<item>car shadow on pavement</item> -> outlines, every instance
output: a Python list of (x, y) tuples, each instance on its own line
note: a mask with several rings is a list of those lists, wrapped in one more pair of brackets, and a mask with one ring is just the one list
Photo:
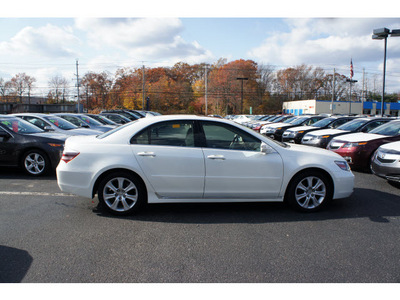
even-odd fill
[(36, 177), (29, 175), (22, 170), (22, 169), (15, 167), (0, 167), (0, 179), (24, 179), (22, 180), (28, 179), (43, 180), (47, 180), (52, 179), (57, 180), (55, 171), (54, 170), (42, 176), (38, 176)]
[(223, 223), (264, 223), (287, 222), (312, 221), (321, 221), (334, 219), (368, 218), (373, 222), (389, 222), (388, 217), (396, 217), (400, 216), (400, 196), (371, 189), (356, 188), (351, 196), (345, 199), (338, 199), (331, 202), (328, 207), (318, 212), (312, 213), (306, 213), (294, 211), (284, 203), (218, 203), (212, 204), (208, 203), (198, 204), (152, 204), (148, 205), (138, 213), (128, 216), (116, 216), (109, 213), (103, 208), (99, 206), (93, 210), (98, 216), (119, 219), (137, 221), (147, 221), (152, 222), (210, 224)]
[(31, 256), (27, 251), (0, 245), (0, 283), (18, 283), (22, 281), (29, 269), (33, 260)]

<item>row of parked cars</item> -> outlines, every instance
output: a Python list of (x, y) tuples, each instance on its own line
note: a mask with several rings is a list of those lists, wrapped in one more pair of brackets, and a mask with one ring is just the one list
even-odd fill
[(261, 116), (252, 120), (246, 116), (233, 119), (233, 120), (277, 141), (299, 144), (327, 149), (337, 153), (343, 157), (354, 170), (372, 171), (375, 175), (385, 178), (390, 181), (395, 181), (400, 182), (400, 119), (392, 117), (343, 116), (343, 115), (332, 116), (326, 115), (293, 116), (289, 115), (280, 115), (276, 116)]
[(78, 135), (98, 135), (113, 129), (123, 124), (142, 118), (160, 114), (153, 112), (126, 110), (119, 110), (117, 111), (105, 111), (99, 114), (83, 114), (61, 113), (51, 114), (29, 113), (19, 113), (7, 115), (0, 115), (0, 165), (22, 167), (29, 175), (38, 176), (45, 174), (57, 167), (63, 152), (65, 141), (68, 137)]

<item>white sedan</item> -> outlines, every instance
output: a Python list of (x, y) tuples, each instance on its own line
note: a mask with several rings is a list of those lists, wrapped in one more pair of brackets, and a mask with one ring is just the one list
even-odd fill
[(61, 190), (81, 196), (91, 198), (98, 194), (99, 201), (106, 209), (115, 214), (128, 214), (134, 212), (147, 203), (239, 202), (285, 201), (295, 208), (302, 211), (315, 211), (321, 209), (332, 199), (349, 197), (353, 191), (354, 177), (346, 161), (340, 156), (328, 150), (300, 145), (288, 145), (274, 141), (238, 124), (226, 120), (206, 117), (179, 115), (175, 116), (159, 116), (152, 118), (143, 118), (117, 128), (98, 136), (72, 137), (67, 139), (62, 158), (57, 168), (57, 181)]

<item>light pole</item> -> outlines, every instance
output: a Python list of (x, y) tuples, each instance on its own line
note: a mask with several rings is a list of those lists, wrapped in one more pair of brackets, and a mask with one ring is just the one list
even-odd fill
[(351, 109), (352, 93), (352, 83), (355, 83), (359, 81), (355, 80), (354, 80), (350, 78), (351, 79), (345, 79), (347, 80), (345, 81), (350, 83), (350, 90), (349, 105), (349, 116), (351, 113)]
[(244, 80), (248, 80), (248, 78), (243, 77), (239, 77), (235, 79), (240, 80), (241, 80), (241, 106), (240, 113), (243, 114), (243, 82)]
[(374, 29), (373, 32), (372, 39), (379, 40), (385, 39), (384, 40), (384, 55), (383, 76), (382, 94), (381, 99), (381, 116), (385, 115), (384, 114), (384, 103), (385, 83), (386, 63), (387, 42), (387, 38), (389, 35), (394, 36), (400, 36), (400, 29), (395, 29), (391, 31), (387, 28), (382, 28), (378, 29)]

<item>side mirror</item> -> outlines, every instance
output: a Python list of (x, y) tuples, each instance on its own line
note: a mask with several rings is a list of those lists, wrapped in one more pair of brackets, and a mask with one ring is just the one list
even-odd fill
[(82, 123), (80, 127), (86, 128), (90, 128), (90, 126), (84, 123)]
[(46, 127), (45, 125), (43, 129), (46, 131), (55, 131), (52, 127), (47, 125)]
[(270, 154), (275, 152), (275, 150), (271, 147), (265, 143), (263, 142), (261, 143), (260, 152), (263, 154)]

